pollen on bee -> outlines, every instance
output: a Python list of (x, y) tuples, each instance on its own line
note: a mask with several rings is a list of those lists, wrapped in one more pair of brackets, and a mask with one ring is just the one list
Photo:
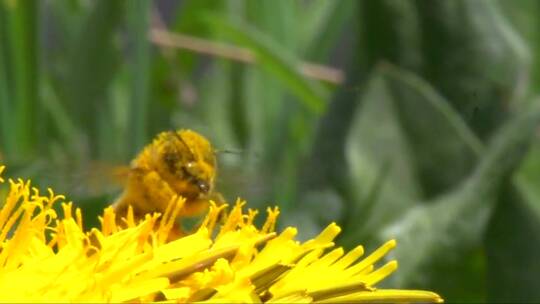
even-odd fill
[(169, 203), (177, 197), (185, 198), (185, 202), (175, 219), (194, 216), (201, 214), (208, 209), (210, 198), (221, 203), (222, 197), (219, 193), (214, 191), (214, 182), (217, 170), (214, 149), (208, 140), (203, 136), (191, 130), (180, 130), (163, 132), (157, 135), (155, 139), (141, 151), (131, 163), (126, 185), (123, 192), (113, 205), (119, 218), (127, 216), (128, 206), (132, 206), (134, 220), (140, 220), (146, 214), (156, 212), (163, 214), (169, 209)]

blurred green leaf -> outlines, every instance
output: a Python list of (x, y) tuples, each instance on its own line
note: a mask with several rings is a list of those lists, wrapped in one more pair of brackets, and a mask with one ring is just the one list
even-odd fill
[[(431, 175), (423, 177), (432, 183), (440, 179), (447, 184), (433, 192), (431, 196), (446, 191), (469, 174), (467, 170), (456, 176), (448, 173), (449, 170), (469, 169), (466, 167), (456, 168), (456, 164), (460, 164), (467, 161), (459, 158), (467, 156), (470, 166), (484, 152), (484, 147), (472, 133), (461, 119), (433, 89), (419, 78), (408, 72), (396, 68), (386, 64), (379, 71), (383, 76), (392, 94), (384, 98), (378, 95), (377, 102), (391, 102), (401, 111), (396, 111), (396, 115), (400, 118), (400, 122), (404, 127), (412, 154), (417, 162), (426, 162), (424, 170), (434, 170)], [(483, 299), (480, 273), (483, 269), (478, 270), (478, 263), (483, 257), (477, 254), (471, 255), (470, 249), (457, 251), (451, 260), (459, 258), (459, 268), (444, 258), (439, 264), (435, 261), (430, 264), (432, 268), (419, 270), (418, 273), (446, 273), (445, 278), (431, 278), (430, 282), (422, 281), (422, 285), (430, 284), (432, 288), (455, 296), (460, 294), (459, 299), (477, 301)], [(345, 241), (353, 239), (377, 230), (374, 226), (368, 227), (367, 231), (346, 230), (344, 237)], [(464, 276), (471, 278), (471, 285), (467, 293), (462, 291), (462, 285), (449, 283), (460, 279)], [(378, 202), (383, 210), (392, 210), (395, 215), (396, 207), (390, 207), (384, 195), (387, 189), (378, 195), (383, 195)], [(502, 267), (500, 261), (494, 265), (499, 269), (508, 267), (510, 269), (519, 268), (519, 265), (514, 265), (511, 260), (506, 260)], [(418, 278), (407, 278), (400, 282), (412, 286), (419, 283)], [(438, 213), (443, 214), (452, 206), (448, 203), (446, 207), (439, 207), (431, 216)], [(505, 255), (505, 249), (490, 247), (489, 256), (494, 249), (499, 255)], [(360, 221), (366, 214), (357, 214), (354, 221)], [(365, 175), (357, 183), (369, 181), (369, 176)], [(358, 137), (365, 138), (377, 133), (373, 130), (368, 134)], [(498, 283), (497, 292), (507, 292)], [(465, 197), (458, 197), (453, 201), (456, 203)], [(494, 194), (490, 195), (492, 200), (499, 191), (495, 190)], [(525, 230), (520, 233), (529, 235), (530, 230)], [(375, 120), (379, 122), (384, 121), (375, 115)], [(441, 235), (442, 240), (448, 239), (447, 235)], [(438, 198), (428, 202), (439, 203)], [(368, 166), (364, 166), (364, 171), (369, 173)], [(486, 229), (482, 226), (471, 230)], [(352, 151), (361, 151), (360, 146)], [(408, 189), (401, 184), (402, 191)], [(455, 241), (455, 244), (462, 244), (462, 241)], [(373, 146), (373, 143), (369, 144), (364, 142), (364, 145)], [(361, 170), (356, 168), (353, 173)], [(529, 199), (521, 203), (532, 201)], [(477, 262), (470, 260), (473, 257)], [(374, 116), (370, 113), (364, 115)], [(364, 241), (370, 239), (363, 237)], [(364, 101), (369, 105), (369, 100)], [(517, 279), (521, 276), (513, 276)], [(426, 207), (415, 207), (422, 209)]]
[(424, 198), (431, 198), (451, 188), (468, 175), (482, 151), (482, 144), (470, 130), (459, 114), (454, 111), (449, 103), (424, 81), (408, 71), (386, 64), (380, 70), (385, 77), (393, 95), (392, 99), (397, 110), (396, 112), (407, 138), (408, 145), (411, 150), (416, 172), (423, 187)]
[[(365, 182), (352, 177), (349, 181), (350, 164), (343, 152), (347, 149), (353, 152), (355, 148), (367, 147), (371, 143), (367, 141), (352, 148), (346, 148), (350, 137), (352, 141), (361, 142), (360, 135), (369, 138), (384, 138), (378, 131), (381, 128), (373, 128), (366, 123), (366, 132), (356, 132), (352, 127), (362, 115), (358, 109), (367, 98), (358, 98), (359, 94), (365, 91), (372, 91), (371, 86), (377, 81), (368, 79), (372, 76), (373, 68), (381, 59), (392, 62), (415, 66), (418, 62), (418, 52), (415, 38), (417, 34), (414, 6), (409, 2), (403, 1), (357, 1), (353, 4), (344, 2), (343, 6), (351, 5), (350, 13), (354, 13), (354, 19), (359, 20), (353, 29), (355, 36), (350, 38), (357, 43), (353, 46), (352, 57), (346, 61), (347, 74), (345, 83), (337, 89), (336, 95), (318, 125), (310, 159), (303, 168), (304, 189), (317, 188), (329, 186), (337, 189), (350, 203), (363, 196), (354, 194), (359, 189), (350, 186), (351, 183)], [(379, 122), (393, 121), (392, 113), (385, 113), (383, 109), (376, 111), (385, 116), (370, 121), (386, 130), (394, 128), (394, 123), (388, 126)], [(385, 96), (379, 96), (375, 93), (375, 98), (389, 98), (381, 92)], [(364, 151), (357, 149), (357, 155), (362, 155)], [(387, 110), (387, 102), (380, 106)], [(383, 163), (374, 163), (377, 168)], [(376, 132), (373, 136), (369, 134), (372, 130)], [(349, 189), (353, 189), (352, 194), (348, 194)], [(396, 167), (399, 162), (392, 162)], [(354, 168), (361, 171), (365, 169)]]
[[(538, 29), (540, 26), (540, 21), (537, 13), (540, 9), (540, 3), (535, 0), (523, 0), (519, 1), (496, 1), (501, 7), (501, 11), (510, 21), (515, 28), (524, 38), (526, 45), (531, 48), (531, 54), (538, 54), (540, 49), (540, 35)], [(531, 82), (534, 86), (538, 86), (540, 83), (540, 61), (535, 55), (532, 59), (531, 76), (532, 81)]]
[[(263, 109), (251, 113), (259, 114), (254, 118), (262, 123), (263, 137), (265, 141), (264, 152), (265, 162), (286, 163), (284, 159), (296, 153), (292, 149), (286, 154), (279, 148), (290, 135), (292, 121), (296, 119), (303, 107), (296, 102), (288, 102), (291, 90), (287, 83), (278, 77), (264, 69), (255, 69), (253, 82), (246, 82), (246, 85), (253, 85), (263, 89), (265, 94), (259, 94), (254, 98), (245, 98), (245, 102), (253, 104), (249, 107), (252, 111), (256, 106)], [(296, 60), (298, 31), (293, 25), (298, 17), (298, 2), (278, 2), (271, 0), (263, 0), (258, 2), (249, 1), (245, 2), (245, 11), (246, 17), (243, 21), (230, 12), (228, 16), (229, 20), (237, 20), (239, 26), (248, 25), (254, 30), (267, 35), (266, 40), (276, 47), (273, 51), (280, 52), (286, 51), (288, 57)], [(298, 63), (290, 64), (289, 68), (297, 67)], [(287, 168), (279, 168), (278, 172), (285, 174), (282, 170)]]
[[(446, 191), (469, 174), (470, 168), (483, 150), (482, 145), (459, 116), (437, 92), (421, 79), (411, 73), (388, 64), (382, 64), (375, 70), (371, 83), (378, 83), (378, 86), (370, 86), (363, 100), (362, 116), (357, 117), (362, 123), (364, 131), (360, 134), (357, 127), (351, 129), (351, 143), (358, 143), (350, 151), (349, 165), (351, 170), (351, 181), (350, 190), (353, 202), (360, 202), (350, 206), (348, 210), (356, 208), (357, 212), (351, 213), (348, 223), (357, 223), (355, 228), (345, 230), (342, 240), (347, 246), (353, 246), (359, 238), (368, 246), (377, 243), (373, 238), (376, 233), (393, 220), (399, 220), (408, 209), (418, 205), (423, 205), (419, 201)], [(482, 260), (482, 256), (468, 254), (462, 256), (459, 272), (455, 266), (448, 269), (438, 268), (439, 272), (445, 272), (444, 287), (436, 278), (422, 284), (444, 293), (449, 292), (469, 300), (482, 299), (480, 279), (473, 277), (481, 272), (475, 272), (478, 263), (470, 259)], [(460, 279), (464, 274), (471, 279), (472, 287), (465, 293), (460, 288), (460, 284), (446, 284), (454, 279)], [(383, 181), (381, 172), (376, 175), (374, 165), (382, 168), (386, 165), (390, 165)], [(373, 113), (370, 107), (386, 105), (381, 111), (382, 115)], [(372, 182), (365, 195), (358, 185)], [(378, 143), (383, 138), (393, 133), (394, 140)], [(361, 159), (369, 156), (363, 165), (356, 164), (356, 159)], [(394, 131), (390, 134), (388, 125), (393, 125)], [(372, 197), (376, 202), (364, 197)], [(379, 94), (368, 93), (374, 90)], [(409, 284), (408, 280), (400, 284)], [(395, 143), (401, 142), (401, 147)]]
[(527, 81), (531, 55), (525, 44), (499, 12), (496, 1), (469, 1), (465, 0), (447, 1), (441, 0), (429, 1), (415, 0), (421, 27), (421, 52), (424, 63), (423, 78), (428, 79), (467, 121), (473, 131), (482, 139), (487, 138), (508, 116), (508, 105), (521, 99)]
[(40, 105), (37, 97), (38, 83), (38, 73), (39, 69), (37, 40), (38, 2), (34, 1), (5, 1), (1, 3), (6, 27), (4, 33), (6, 37), (5, 43), (7, 44), (4, 64), (8, 65), (6, 71), (10, 71), (6, 79), (8, 86), (12, 88), (10, 96), (11, 100), (10, 112), (13, 117), (11, 128), (17, 142), (17, 155), (12, 154), (21, 160), (32, 156), (36, 151), (38, 129), (36, 123)]
[[(254, 144), (261, 143), (260, 151), (264, 158), (264, 163), (275, 170), (275, 177), (270, 182), (274, 191), (272, 197), (280, 202), (282, 209), (294, 201), (297, 191), (295, 181), (297, 174), (297, 162), (306, 149), (311, 139), (311, 132), (314, 118), (320, 114), (324, 107), (324, 98), (326, 93), (320, 85), (305, 78), (298, 71), (301, 62), (295, 58), (294, 53), (296, 46), (292, 44), (295, 40), (295, 31), (291, 31), (287, 24), (294, 24), (296, 4), (288, 2), (261, 1), (254, 5), (249, 4), (249, 17), (253, 19), (253, 23), (249, 24), (234, 18), (225, 19), (217, 15), (205, 15), (203, 18), (218, 36), (222, 35), (240, 45), (246, 46), (255, 54), (256, 61), (265, 73), (249, 72), (253, 74), (245, 84), (248, 89), (247, 93), (256, 92), (255, 97), (245, 99), (244, 111), (259, 127), (252, 129), (250, 140)], [(287, 102), (289, 93), (297, 97), (293, 102)], [(255, 92), (253, 86), (259, 87)], [(282, 149), (286, 143), (287, 149)]]
[(365, 190), (366, 194), (360, 198), (355, 198), (356, 204), (349, 204), (348, 211), (345, 215), (343, 222), (344, 233), (341, 236), (340, 243), (344, 244), (346, 247), (353, 248), (357, 245), (358, 240), (363, 240), (364, 244), (369, 244), (372, 240), (373, 230), (366, 228), (370, 218), (373, 218), (373, 211), (377, 204), (381, 199), (381, 197), (384, 192), (384, 187), (391, 172), (392, 166), (390, 160), (381, 165), (371, 185)]
[[(254, 116), (251, 120), (261, 125), (258, 130), (262, 131), (262, 135), (254, 133), (250, 137), (262, 136), (264, 144), (262, 151), (263, 163), (268, 164), (280, 164), (273, 167), (277, 176), (281, 176), (270, 181), (271, 187), (283, 191), (275, 191), (271, 196), (286, 205), (291, 202), (291, 193), (295, 183), (282, 184), (286, 180), (293, 180), (294, 171), (290, 168), (291, 160), (297, 157), (299, 148), (306, 140), (295, 141), (295, 145), (289, 145), (286, 152), (282, 147), (285, 142), (289, 142), (293, 132), (293, 125), (302, 114), (305, 107), (297, 102), (298, 98), (291, 98), (291, 89), (283, 79), (279, 79), (276, 74), (269, 73), (265, 68), (260, 69), (255, 65), (245, 70), (250, 70), (253, 78), (248, 81), (243, 81), (246, 85), (258, 87), (257, 91), (250, 91), (256, 95), (244, 96), (244, 103), (250, 103), (245, 108), (252, 110), (245, 115)], [(270, 0), (264, 0), (256, 2), (250, 1), (245, 2), (245, 12), (246, 18), (242, 19), (230, 12), (228, 16), (229, 20), (237, 20), (238, 25), (247, 24), (254, 30), (266, 34), (266, 40), (278, 47), (275, 51), (287, 50), (287, 56), (295, 59), (298, 47), (297, 43), (298, 31), (294, 26), (299, 14), (297, 2), (278, 2)], [(299, 63), (295, 63), (288, 68), (293, 68)], [(259, 94), (262, 87), (264, 94)], [(307, 112), (311, 111), (308, 107)]]
[(148, 126), (148, 108), (150, 105), (149, 99), (150, 59), (150, 47), (148, 38), (150, 21), (151, 6), (151, 2), (144, 0), (132, 0), (127, 5), (128, 22), (130, 31), (130, 40), (133, 47), (133, 52), (131, 60), (132, 69), (131, 74), (132, 80), (130, 104), (129, 126), (131, 142), (130, 141), (131, 153), (135, 153), (144, 147), (148, 140), (147, 128)]
[(471, 176), (464, 181), (460, 186), (448, 194), (437, 198), (428, 205), (419, 205), (408, 212), (401, 219), (384, 230), (380, 235), (380, 239), (397, 238), (399, 245), (394, 256), (401, 261), (406, 261), (394, 277), (400, 285), (407, 282), (407, 286), (417, 284), (423, 280), (422, 275), (429, 275), (430, 265), (455, 262), (458, 257), (480, 241), (500, 187), (503, 181), (508, 178), (520, 163), (524, 156), (533, 134), (540, 121), (540, 107), (536, 106), (509, 121), (501, 130), (488, 147), (487, 152)]
[[(375, 196), (378, 198), (376, 204), (371, 209), (369, 217), (362, 215), (364, 231), (347, 231), (346, 234), (358, 234), (365, 235), (377, 231), (411, 207), (421, 198), (421, 188), (415, 173), (414, 168), (404, 135), (396, 115), (392, 94), (382, 74), (375, 71), (361, 97), (361, 105), (353, 115), (353, 122), (347, 134), (345, 148), (345, 154), (348, 170), (342, 172), (348, 179), (346, 180), (347, 192), (351, 200), (348, 207), (362, 210), (369, 201), (363, 200), (368, 196), (371, 187), (362, 185), (375, 185), (382, 167), (389, 164), (390, 168), (382, 185), (378, 187), (382, 191)], [(345, 234), (343, 238), (350, 238)]]
[(500, 198), (491, 219), (485, 242), (488, 268), (486, 274), (488, 285), (488, 302), (494, 303), (521, 302), (537, 302), (540, 298), (540, 293), (537, 282), (537, 275), (540, 271), (540, 265), (537, 261), (540, 254), (540, 211), (530, 204), (531, 200), (523, 197), (521, 193), (512, 189), (507, 189)]
[(55, 42), (47, 52), (47, 57), (56, 59), (55, 61), (43, 63), (53, 70), (59, 65), (60, 66), (66, 63), (63, 51), (75, 43), (78, 39), (79, 30), (91, 11), (82, 1), (76, 0), (70, 0), (66, 1), (50, 1), (45, 5), (44, 10), (51, 14), (51, 20), (47, 20), (45, 24), (50, 24), (51, 29), (46, 29), (52, 32), (58, 32), (58, 37), (56, 37)]
[(247, 26), (246, 31), (254, 30), (253, 34), (262, 33), (267, 36), (266, 41), (268, 47), (272, 48), (271, 43), (277, 47), (273, 50), (280, 50), (289, 54), (296, 54), (298, 49), (298, 44), (299, 28), (295, 26), (298, 19), (301, 8), (299, 2), (291, 1), (260, 0), (256, 2), (250, 1), (245, 1), (245, 13), (247, 18), (233, 18), (234, 14), (229, 14), (228, 19), (237, 22), (237, 26), (242, 27)]
[(538, 175), (539, 171), (539, 149), (537, 139), (514, 180), (517, 187), (513, 188), (506, 187), (502, 189), (502, 194), (497, 203), (497, 207), (490, 221), (485, 241), (487, 264), (488, 302), (534, 302), (540, 299), (540, 295), (535, 274), (539, 272), (537, 259), (540, 254), (540, 211), (540, 188)]
[[(12, 111), (10, 101), (7, 82), (6, 80), (7, 76), (7, 67), (4, 62), (6, 58), (5, 57), (3, 50), (5, 46), (3, 43), (0, 43), (0, 126), (1, 130), (0, 135), (1, 135), (0, 142), (1, 146), (0, 153), (11, 155), (14, 147), (15, 134), (10, 130), (10, 126), (13, 126), (11, 111)], [(0, 41), (4, 41), (3, 36), (5, 32), (0, 29)], [(2, 12), (0, 9), (0, 22), (3, 18)]]
[(230, 123), (236, 138), (240, 146), (238, 147), (247, 148), (250, 141), (250, 137), (253, 133), (249, 126), (249, 114), (247, 110), (249, 101), (243, 93), (243, 89), (246, 85), (245, 77), (246, 69), (243, 65), (232, 64), (229, 73), (231, 91), (228, 93), (230, 104), (229, 108), (230, 116)]
[(528, 204), (540, 215), (540, 142), (537, 138), (533, 143), (533, 144), (529, 153), (515, 179), (518, 183), (518, 187), (524, 196), (531, 204)]
[(322, 88), (311, 82), (299, 74), (298, 69), (299, 60), (298, 62), (291, 53), (284, 49), (282, 49), (265, 34), (244, 23), (230, 21), (217, 15), (206, 14), (202, 18), (210, 27), (214, 32), (222, 34), (237, 42), (249, 47), (255, 54), (257, 61), (263, 69), (272, 74), (280, 81), (282, 81), (299, 99), (306, 107), (315, 113), (321, 113), (325, 108), (324, 94)]
[[(225, 11), (227, 6), (231, 2), (208, 0), (198, 0), (194, 1), (183, 1), (174, 12), (174, 16), (170, 26), (170, 30), (181, 33), (199, 36), (208, 36), (208, 30), (206, 26), (200, 22), (200, 13), (204, 11), (221, 12)], [(175, 61), (178, 65), (175, 65), (176, 69), (172, 69), (171, 73), (179, 74), (188, 79), (192, 77), (198, 65), (203, 59), (200, 55), (189, 52), (179, 51), (176, 55)], [(240, 6), (237, 10), (235, 6), (235, 13), (240, 15), (242, 11)], [(172, 2), (168, 5), (178, 4), (178, 2)], [(243, 3), (238, 1), (232, 1), (236, 4)]]
[(80, 132), (72, 118), (63, 106), (54, 88), (48, 79), (45, 79), (41, 89), (41, 96), (43, 108), (52, 119), (52, 121), (56, 130), (67, 145), (72, 145), (76, 143), (80, 134)]
[(331, 50), (343, 39), (342, 34), (348, 24), (354, 21), (353, 19), (357, 3), (353, 0), (343, 0), (339, 1), (314, 1), (310, 3), (303, 3), (301, 19), (305, 21), (299, 24), (300, 28), (298, 38), (298, 44), (301, 49), (301, 54), (304, 54), (306, 60), (323, 61), (325, 62)]
[[(423, 200), (434, 198), (447, 192), (468, 176), (484, 149), (483, 145), (471, 131), (467, 125), (443, 97), (438, 94), (429, 84), (412, 73), (388, 64), (382, 64), (377, 71), (383, 76), (391, 94), (391, 101), (397, 110), (396, 115), (403, 130), (408, 147), (411, 153), (411, 158), (418, 181), (422, 185), (421, 196)], [(482, 271), (478, 269), (478, 265), (484, 265), (482, 252), (480, 248), (461, 253), (459, 265), (443, 262), (435, 265), (428, 271), (434, 273), (445, 273), (445, 278), (434, 277), (424, 284), (444, 294), (449, 294), (464, 301), (478, 301), (484, 298)], [(460, 284), (451, 283), (460, 279), (464, 285), (463, 276), (467, 277), (470, 287), (465, 292)]]
[[(223, 97), (232, 95), (233, 87), (229, 86), (229, 80), (232, 64), (225, 62), (218, 62), (213, 68), (202, 80), (199, 86), (200, 96), (201, 102), (196, 110), (201, 121), (190, 123), (206, 134), (211, 134), (217, 148), (226, 149), (233, 147), (235, 142), (230, 121), (230, 113), (226, 111), (231, 100)], [(184, 116), (186, 120), (190, 119)]]
[(414, 2), (410, 1), (378, 0), (380, 1), (359, 1), (358, 16), (360, 23), (360, 34), (359, 39), (360, 43), (357, 48), (358, 56), (363, 61), (360, 61), (364, 68), (370, 70), (381, 61), (387, 61), (402, 67), (414, 70), (417, 70), (422, 62), (420, 54), (420, 46), (419, 27), (417, 13)]
[[(92, 143), (97, 141), (98, 119), (100, 112), (104, 111), (106, 99), (106, 90), (115, 74), (119, 56), (118, 49), (114, 40), (116, 31), (121, 23), (124, 11), (124, 2), (120, 1), (99, 0), (94, 2), (90, 13), (82, 25), (77, 36), (70, 47), (66, 74), (62, 82), (65, 94), (64, 103), (72, 114), (76, 117), (80, 127), (88, 134)], [(96, 152), (98, 147), (93, 144), (89, 146)]]
[[(107, 110), (107, 117), (109, 120), (104, 121), (105, 127), (99, 138), (105, 138), (107, 141), (106, 148), (110, 149), (106, 152), (106, 160), (112, 160), (127, 163), (128, 159), (133, 157), (139, 151), (133, 151), (133, 147), (130, 143), (130, 116), (133, 112), (129, 109), (132, 104), (131, 97), (133, 93), (133, 80), (129, 74), (132, 70), (132, 66), (123, 66), (113, 81), (109, 93), (109, 102)], [(116, 132), (109, 132), (112, 128)]]

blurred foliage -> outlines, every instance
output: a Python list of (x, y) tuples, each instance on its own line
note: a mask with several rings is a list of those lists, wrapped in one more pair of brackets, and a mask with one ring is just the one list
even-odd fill
[[(539, 302), (540, 210), (540, 143), (537, 133), (540, 114), (535, 88), (540, 86), (540, 17), (540, 3), (536, 0), (453, 0), (306, 1), (188, 0), (179, 1), (113, 0), (25, 1), (5, 0), (0, 2), (0, 161), (8, 165), (8, 176), (30, 177), (37, 185), (65, 193), (86, 210), (86, 225), (96, 225), (96, 215), (119, 191), (110, 172), (117, 166), (124, 165), (160, 130), (190, 128), (205, 134), (220, 149), (241, 150), (238, 154), (221, 154), (218, 187), (230, 201), (241, 195), (254, 208), (276, 203), (283, 209), (282, 225), (299, 225), (303, 239), (311, 236), (332, 220), (345, 227), (340, 241), (346, 248), (361, 242), (371, 249), (387, 238), (397, 238), (399, 245), (394, 254), (402, 265), (390, 284), (404, 288), (433, 289), (448, 301)], [(210, 46), (234, 46), (236, 60), (162, 45), (149, 38), (156, 29), (208, 41)], [(308, 78), (303, 68), (310, 61), (345, 71), (343, 84)]]

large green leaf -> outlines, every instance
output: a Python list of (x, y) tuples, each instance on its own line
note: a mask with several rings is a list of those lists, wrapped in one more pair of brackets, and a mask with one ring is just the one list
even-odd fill
[(466, 123), (444, 98), (437, 93), (431, 86), (415, 75), (409, 72), (387, 64), (379, 70), (383, 73), (394, 97), (392, 100), (397, 110), (396, 112), (407, 138), (407, 143), (412, 152), (412, 156), (417, 174), (420, 181), (425, 198), (430, 198), (440, 194), (453, 187), (469, 174), (478, 157), (483, 149), (482, 144), (470, 130)]
[(483, 0), (475, 1), (460, 0), (452, 1), (429, 1), (415, 0), (421, 27), (421, 52), (424, 65), (423, 77), (431, 82), (452, 104), (462, 117), (466, 118), (473, 131), (483, 139), (487, 138), (508, 115), (508, 104), (519, 100), (527, 83), (528, 69), (531, 59), (529, 51), (521, 39), (508, 24), (498, 10), (496, 1)]
[[(540, 3), (535, 0), (522, 0), (520, 1), (498, 1), (501, 7), (501, 11), (507, 16), (509, 20), (515, 28), (525, 40), (526, 44), (531, 48), (531, 52), (533, 55), (538, 53), (540, 49), (540, 34), (537, 29), (540, 25), (540, 21), (538, 17), (538, 12), (540, 9)], [(531, 75), (532, 85), (538, 86), (540, 83), (540, 62), (535, 55), (532, 60)]]
[(540, 120), (540, 107), (536, 106), (515, 117), (501, 130), (490, 144), (485, 155), (471, 176), (465, 180), (460, 186), (448, 194), (437, 198), (429, 204), (417, 206), (405, 214), (402, 219), (391, 225), (380, 234), (380, 239), (397, 238), (399, 245), (395, 253), (395, 257), (402, 262), (402, 267), (395, 277), (399, 284), (415, 285), (427, 279), (420, 274), (429, 275), (431, 266), (441, 263), (450, 263), (481, 241), (490, 214), (493, 209), (495, 200), (503, 181), (508, 178), (520, 163), (526, 151), (535, 130)]
[[(540, 299), (540, 291), (538, 287), (538, 274), (540, 270), (540, 265), (537, 261), (540, 254), (540, 214), (537, 207), (530, 204), (531, 200), (524, 197), (522, 193), (511, 189), (507, 189), (500, 198), (491, 219), (485, 242), (486, 249), (487, 265), (488, 301), (492, 303), (497, 302), (501, 303), (536, 302)], [(535, 203), (539, 202), (536, 198)]]
[[(337, 89), (336, 94), (327, 111), (319, 123), (309, 162), (304, 167), (304, 173), (302, 178), (306, 180), (304, 188), (308, 190), (329, 187), (336, 189), (347, 203), (355, 204), (355, 200), (359, 199), (363, 196), (358, 194), (355, 187), (351, 187), (349, 177), (350, 166), (344, 152), (347, 148), (349, 139), (360, 140), (355, 131), (351, 131), (352, 125), (356, 123), (361, 114), (359, 109), (363, 101), (370, 99), (358, 98), (359, 94), (365, 90), (370, 91), (373, 81), (369, 81), (373, 67), (382, 59), (397, 63), (402, 63), (408, 66), (416, 66), (418, 62), (418, 47), (416, 39), (417, 32), (414, 7), (411, 2), (399, 1), (362, 1), (353, 3), (346, 3), (342, 5), (350, 5), (359, 21), (352, 30), (355, 36), (350, 38), (356, 42), (352, 50), (352, 58), (347, 59), (347, 72), (346, 83)], [(365, 138), (377, 138), (379, 129), (368, 126), (366, 130), (372, 130), (375, 134)], [(369, 172), (373, 173), (372, 178), (376, 176), (376, 172), (383, 163), (375, 163), (377, 170)], [(382, 125), (375, 120), (371, 120), (368, 124), (373, 123), (378, 126)], [(370, 103), (377, 103), (373, 99)], [(363, 183), (370, 183), (364, 179)], [(361, 181), (353, 179), (356, 183)], [(350, 194), (349, 189), (354, 190)]]
[[(351, 178), (361, 172), (358, 178), (352, 179), (351, 189), (359, 189), (358, 184), (369, 184), (373, 180), (373, 189), (363, 197), (355, 197), (357, 212), (347, 212), (350, 216), (348, 223), (358, 223), (355, 229), (345, 231), (344, 240), (346, 244), (353, 244), (359, 240), (372, 245), (374, 234), (390, 222), (399, 218), (410, 208), (422, 204), (421, 200), (427, 197), (434, 197), (449, 190), (469, 174), (478, 157), (483, 150), (483, 146), (461, 118), (451, 107), (448, 102), (424, 81), (412, 73), (385, 63), (375, 70), (375, 74), (380, 83), (378, 91), (386, 91), (381, 95), (366, 95), (363, 118), (367, 122), (364, 133), (358, 133), (356, 128), (351, 130), (351, 142), (359, 143), (352, 151), (349, 165), (352, 170)], [(464, 300), (480, 300), (484, 291), (478, 265), (483, 265), (482, 251), (477, 250), (461, 255), (459, 266), (443, 262), (428, 271), (432, 273), (445, 272), (445, 280), (434, 278), (429, 282), (423, 282), (423, 287), (455, 295)], [(381, 137), (381, 129), (386, 129), (393, 124), (396, 130), (394, 138), (389, 143), (378, 144), (367, 139)], [(378, 181), (379, 177), (373, 176), (375, 165), (384, 168), (384, 162), (379, 158), (387, 154), (389, 170), (384, 181)], [(369, 110), (369, 104), (388, 104), (382, 112), (390, 118), (385, 119)], [(464, 275), (469, 279), (469, 289), (464, 293), (462, 283), (448, 283), (460, 281)], [(353, 160), (371, 155), (362, 167), (358, 167)], [(395, 144), (401, 141), (401, 149)], [(378, 125), (375, 131), (372, 125)], [(374, 204), (370, 213), (370, 204)], [(407, 177), (403, 172), (410, 172)], [(377, 201), (372, 201), (374, 195)], [(392, 147), (387, 149), (381, 147)]]
[[(413, 206), (417, 200), (421, 198), (420, 186), (411, 161), (412, 156), (406, 144), (405, 137), (397, 119), (392, 94), (382, 74), (375, 72), (369, 82), (361, 97), (361, 106), (354, 112), (353, 121), (347, 134), (347, 140), (345, 146), (345, 157), (348, 170), (341, 172), (349, 179), (344, 183), (348, 186), (346, 193), (350, 196), (349, 208), (358, 209), (358, 214), (354, 214), (355, 221), (366, 222), (362, 225), (367, 231), (349, 231), (345, 233), (362, 236), (377, 231), (386, 224), (392, 221), (400, 214)], [(368, 214), (364, 213), (367, 201), (363, 200), (370, 194), (369, 185), (375, 185), (380, 175), (380, 170), (385, 166), (389, 166), (388, 172), (378, 195), (378, 199)]]
[(487, 264), (488, 302), (537, 302), (540, 298), (536, 273), (540, 271), (537, 260), (540, 255), (540, 190), (539, 168), (540, 164), (539, 144), (537, 140), (517, 175), (514, 179), (516, 187), (512, 188), (505, 187), (499, 200), (489, 225), (485, 241)]
[[(405, 135), (407, 147), (411, 154), (412, 166), (421, 186), (422, 199), (430, 199), (447, 192), (469, 175), (478, 158), (484, 150), (483, 145), (471, 131), (464, 121), (445, 99), (426, 82), (412, 73), (388, 64), (383, 64), (378, 70), (384, 79), (391, 93), (391, 101), (396, 109), (396, 116)], [(459, 254), (459, 263), (441, 262), (428, 270), (432, 273), (445, 273), (444, 278), (438, 276), (434, 277), (429, 282), (424, 282), (424, 288), (430, 288), (463, 300), (476, 301), (483, 299), (485, 294), (481, 267), (484, 261), (480, 246), (476, 245), (474, 250)], [(469, 286), (465, 292), (463, 285)], [(462, 279), (467, 276), (467, 280)]]

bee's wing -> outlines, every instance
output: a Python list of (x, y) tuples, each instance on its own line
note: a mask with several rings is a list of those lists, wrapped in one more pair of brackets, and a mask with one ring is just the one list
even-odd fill
[(239, 196), (244, 199), (267, 197), (272, 188), (273, 176), (266, 174), (260, 172), (256, 173), (241, 167), (220, 167), (216, 181), (215, 189), (219, 192), (223, 194), (227, 202), (234, 202), (237, 198)]
[[(129, 167), (122, 165), (116, 165), (100, 161), (93, 161), (86, 164), (71, 164), (55, 165), (43, 164), (32, 169), (32, 173), (24, 175), (31, 176), (34, 183), (41, 188), (51, 187), (60, 193), (65, 195), (70, 199), (76, 200), (82, 198), (107, 195), (119, 192), (121, 188), (125, 185), (129, 171)], [(31, 170), (27, 169), (22, 168), (22, 170)]]
[(110, 171), (109, 171), (114, 182), (119, 185), (123, 187), (125, 187), (126, 186), (130, 170), (130, 168), (131, 167), (123, 165), (125, 166), (118, 166), (112, 167)]

